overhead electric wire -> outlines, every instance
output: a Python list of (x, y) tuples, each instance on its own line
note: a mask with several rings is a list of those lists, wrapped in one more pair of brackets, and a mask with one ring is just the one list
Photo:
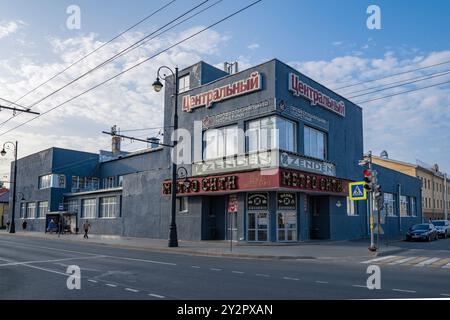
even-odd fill
[(189, 40), (219, 24), (244, 11), (262, 1), (263, 0), (257, 0), (244, 7), (238, 10), (215, 22), (185, 38), (147, 58), (130, 67), (107, 79), (73, 97), (47, 110), (39, 115), (24, 122), (0, 134), (2, 136), (50, 112), (62, 106), (95, 89), (129, 71), (156, 57), (185, 42)]
[(377, 81), (392, 77), (399, 75), (410, 73), (417, 71), (422, 70), (433, 67), (450, 63), (450, 60), (430, 65), (423, 67), (418, 68), (407, 71), (405, 71), (389, 75), (379, 78), (369, 80), (360, 82), (353, 84), (340, 87), (336, 88), (331, 89), (333, 90), (340, 90), (346, 88), (357, 86), (363, 84)]
[(29, 111), (27, 110), (30, 110), (25, 107), (9, 100), (7, 99), (1, 98), (0, 96), (0, 100), (4, 101), (11, 104), (9, 105), (12, 106), (10, 105), (14, 105), (18, 107), (23, 108), (23, 109)]
[(83, 74), (72, 80), (68, 83), (50, 93), (29, 106), (30, 109), (45, 100), (64, 89), (82, 78), (98, 69), (103, 66), (114, 60), (121, 55), (126, 51), (135, 46), (140, 42), (141, 42), (154, 34), (159, 31), (191, 12), (210, 0), (204, 0), (204, 1), (190, 9), (168, 23), (141, 39), (111, 57)]
[(345, 95), (353, 94), (370, 90), (375, 89), (377, 89), (394, 84), (400, 83), (412, 80), (420, 79), (421, 78), (439, 74), (448, 74), (446, 73), (450, 72), (450, 69), (448, 69), (448, 70), (430, 73), (431, 74), (422, 75), (417, 77), (405, 79), (387, 83), (387, 84), (376, 86), (371, 87), (354, 91), (353, 91), (343, 94), (343, 95), (347, 96)]
[(384, 96), (371, 99), (363, 101), (355, 102), (356, 104), (360, 104), (370, 102), (387, 98), (403, 94), (407, 93), (421, 90), (437, 86), (445, 84), (450, 83), (450, 79), (449, 81), (442, 82), (427, 86), (413, 89), (392, 94)]
[(170, 128), (173, 128), (173, 126), (163, 126), (159, 127), (143, 128), (136, 129), (132, 129), (120, 130), (120, 132), (130, 132), (139, 131), (154, 130)]
[(350, 99), (362, 96), (368, 95), (379, 92), (392, 89), (398, 87), (418, 82), (423, 81), (434, 78), (444, 76), (448, 74), (450, 74), (450, 71), (446, 71), (445, 73), (432, 75), (424, 78), (412, 81), (410, 81), (400, 84), (392, 86), (391, 86), (381, 89), (374, 90), (369, 92), (353, 96), (347, 97)]
[[(141, 24), (156, 14), (160, 12), (166, 8), (177, 0), (172, 0), (161, 7), (145, 17), (136, 23), (120, 33), (101, 45), (96, 48), (77, 60), (72, 63), (71, 64), (55, 74), (48, 79), (24, 94), (13, 102), (10, 101), (11, 104), (16, 104), (16, 103), (35, 91), (57, 77), (62, 74), (75, 65), (82, 61), (96, 52), (114, 41), (129, 31), (133, 29), (137, 26)], [(5, 123), (14, 117), (11, 118), (4, 122), (0, 124), (0, 127)]]

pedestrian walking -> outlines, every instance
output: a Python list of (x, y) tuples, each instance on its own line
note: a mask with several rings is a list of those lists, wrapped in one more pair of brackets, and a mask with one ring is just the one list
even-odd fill
[(27, 227), (27, 221), (25, 220), (23, 220), (22, 225), (23, 231), (25, 231)]
[(84, 233), (84, 238), (86, 239), (90, 238), (88, 236), (89, 229), (90, 231), (91, 226), (88, 220), (86, 220), (83, 225)]
[(11, 230), (10, 229), (10, 223), (9, 219), (6, 223), (7, 231)]
[(63, 231), (63, 220), (62, 222), (63, 218), (61, 216), (58, 222), (58, 237), (60, 237), (60, 236)]

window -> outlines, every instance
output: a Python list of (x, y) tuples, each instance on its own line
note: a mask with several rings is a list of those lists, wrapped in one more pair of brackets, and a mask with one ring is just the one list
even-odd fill
[(407, 201), (407, 197), (405, 196), (400, 196), (400, 216), (407, 216), (408, 214), (408, 209), (407, 205), (408, 205)]
[(107, 189), (108, 188), (113, 188), (114, 186), (114, 177), (108, 177), (103, 179), (103, 188)]
[(119, 176), (118, 177), (118, 186), (121, 187), (123, 186), (123, 176), (121, 175)]
[(188, 197), (179, 197), (178, 199), (177, 197), (177, 202), (178, 212), (183, 213), (187, 213), (188, 211)]
[(36, 217), (36, 203), (30, 202), (31, 203), (27, 203), (26, 210), (26, 218), (32, 219)]
[(417, 216), (416, 207), (416, 198), (414, 197), (410, 197), (410, 210), (411, 208), (410, 212), (411, 216)]
[(48, 175), (40, 176), (39, 178), (38, 185), (39, 189), (43, 189), (50, 188), (51, 186), (52, 175), (50, 174)]
[(262, 150), (279, 149), (287, 151), (296, 152), (296, 123), (280, 117), (273, 116), (248, 122), (247, 127), (247, 151), (252, 152)]
[(37, 218), (45, 218), (47, 213), (49, 212), (48, 203), (48, 201), (42, 201), (38, 203), (38, 207)]
[(204, 131), (204, 151), (203, 156), (204, 160), (232, 156), (238, 153), (238, 130), (236, 125), (216, 129), (212, 129)]
[(66, 176), (63, 174), (60, 174), (56, 175), (58, 180), (57, 185), (58, 188), (66, 188)]
[(96, 199), (83, 199), (82, 202), (82, 213), (81, 217), (84, 218), (95, 218), (96, 216)]
[(190, 88), (190, 76), (188, 73), (187, 75), (180, 77), (179, 78), (179, 93), (182, 93), (188, 91)]
[(304, 135), (305, 155), (316, 158), (324, 160), (326, 159), (326, 134), (322, 132), (312, 128), (305, 126)]
[(67, 210), (72, 213), (78, 213), (78, 200), (69, 200), (67, 203)]
[(25, 218), (26, 212), (26, 203), (21, 203), (20, 208), (20, 218)]
[(384, 196), (384, 201), (386, 209), (386, 212), (388, 216), (395, 216), (396, 212), (395, 207), (395, 199), (394, 194), (388, 193), (384, 193), (383, 198)]
[(347, 215), (351, 216), (356, 215), (355, 201), (351, 200), (348, 196), (347, 199)]
[(106, 197), (100, 198), (100, 217), (103, 218), (116, 218), (117, 204), (117, 199), (114, 195), (113, 197)]

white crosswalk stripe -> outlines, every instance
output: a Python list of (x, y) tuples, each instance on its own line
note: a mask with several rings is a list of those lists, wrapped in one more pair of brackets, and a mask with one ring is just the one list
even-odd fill
[(373, 264), (398, 266), (421, 267), (428, 267), (439, 268), (450, 269), (450, 258), (439, 257), (411, 256), (413, 257), (399, 256), (386, 256), (382, 257), (373, 259), (359, 262), (365, 264)]
[(413, 266), (419, 267), (423, 267), (427, 265), (429, 265), (437, 261), (442, 259), (440, 258), (433, 258), (426, 260), (419, 263)]
[(377, 258), (361, 262), (366, 264), (371, 263), (378, 262), (386, 260), (395, 258), (397, 256), (385, 256), (383, 257)]

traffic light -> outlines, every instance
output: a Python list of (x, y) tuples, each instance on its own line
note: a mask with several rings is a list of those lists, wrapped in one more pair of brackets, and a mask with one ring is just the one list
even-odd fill
[(372, 191), (373, 175), (373, 171), (369, 169), (365, 169), (363, 172), (364, 176), (364, 183), (365, 181), (364, 187), (368, 192)]
[(377, 198), (381, 197), (381, 186), (377, 184), (376, 186), (375, 184), (374, 193), (374, 197)]

